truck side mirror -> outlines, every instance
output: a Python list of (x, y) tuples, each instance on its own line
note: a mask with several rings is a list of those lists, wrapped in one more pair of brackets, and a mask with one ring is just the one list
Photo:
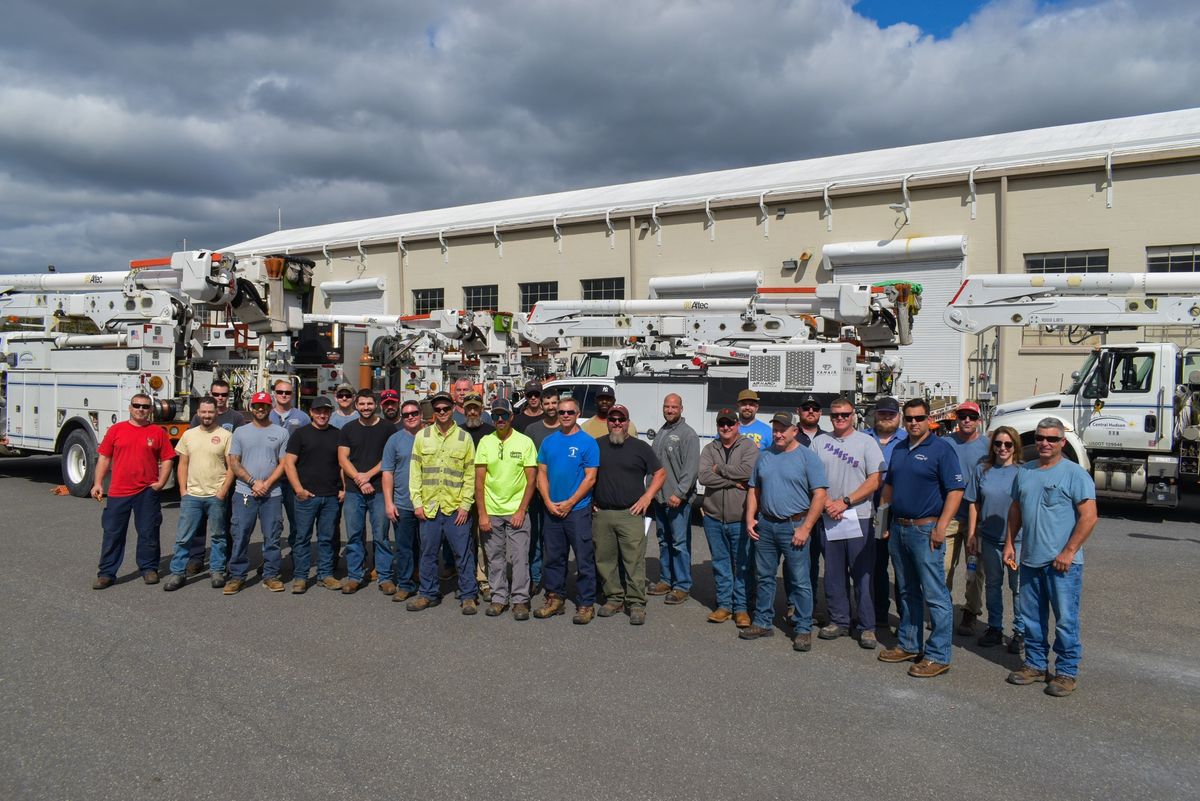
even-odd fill
[(1090, 379), (1083, 389), (1083, 397), (1087, 399), (1102, 399), (1108, 396), (1111, 383), (1113, 367), (1113, 355), (1111, 351), (1102, 351)]

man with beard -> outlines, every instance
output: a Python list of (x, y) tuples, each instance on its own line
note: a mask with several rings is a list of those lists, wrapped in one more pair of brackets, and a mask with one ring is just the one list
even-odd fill
[[(338, 451), (338, 459), (345, 478), (346, 493), (344, 502), (346, 527), (347, 576), (340, 590), (345, 594), (354, 594), (364, 583), (366, 554), (365, 535), (366, 519), (369, 514), (377, 569), (379, 576), (389, 576), (392, 569), (392, 549), (388, 538), (389, 524), (382, 489), (382, 457), (387, 441), (395, 432), (395, 426), (376, 415), (375, 396), (369, 388), (357, 392), (356, 405), (360, 418), (341, 429)], [(379, 589), (386, 594), (393, 594), (397, 588), (392, 581), (380, 581)]]
[[(502, 614), (512, 602), (514, 620), (528, 620), (530, 612), (530, 585), (528, 564), (529, 544), (528, 508), (536, 487), (537, 453), (530, 438), (512, 428), (513, 413), (510, 401), (501, 398), (492, 403), (491, 414), (496, 430), (480, 440), (475, 452), (475, 498), (481, 546), (486, 556), (488, 580), (493, 592), (485, 615), (493, 617)], [(511, 584), (507, 573), (510, 563), (512, 568)]]
[[(209, 396), (214, 400), (216, 411), (215, 425), (231, 434), (233, 430), (247, 423), (245, 415), (228, 407), (231, 397), (231, 388), (228, 382), (222, 379), (216, 379), (211, 383)], [(192, 539), (184, 576), (192, 576), (202, 572), (204, 563), (206, 532), (212, 527), (208, 522), (207, 512), (202, 510), (195, 533)], [(224, 495), (222, 535), (223, 541), (220, 546), (222, 548), (221, 571), (212, 566), (210, 558), (210, 567), (213, 571), (212, 586), (217, 589), (224, 586), (224, 577), (216, 574), (222, 573), (231, 545), (232, 491)], [(196, 428), (202, 425), (198, 412), (190, 421), (189, 428)], [(214, 550), (218, 546), (214, 543)]]
[[(481, 395), (471, 392), (462, 397), (464, 420), (460, 425), (471, 437), (473, 443), (477, 450), (482, 439), (496, 430), (492, 423), (483, 421), (483, 400)], [(488, 577), (487, 564), (473, 507), (471, 511), (472, 517), (471, 530), (476, 552), (476, 580), (481, 598), (486, 602), (491, 600), (491, 588)]]
[(380, 394), (380, 402), (381, 416), (384, 421), (390, 423), (397, 428), (400, 426), (400, 398), (399, 393), (395, 390), (389, 389), (383, 390)]
[[(456, 425), (463, 427), (467, 421), (465, 403), (467, 398), (473, 395), (478, 396), (474, 389), (470, 379), (465, 377), (460, 377), (452, 383), (452, 395), (454, 402), (453, 418)], [(491, 421), (490, 416), (482, 411), (482, 398), (480, 398), (480, 411), (482, 420), (490, 425)]]
[[(585, 432), (597, 439), (607, 436), (608, 432), (606, 421), (608, 413), (616, 402), (615, 393), (612, 386), (607, 384), (596, 387), (593, 393), (596, 406), (596, 415), (581, 424), (581, 429)], [(633, 437), (637, 437), (637, 429), (631, 419), (628, 423), (628, 434)]]
[[(543, 530), (547, 512), (540, 494), (536, 492), (529, 511), (531, 525), (530, 550), (531, 597), (535, 596), (541, 591), (543, 560)], [(540, 449), (546, 438), (559, 430), (558, 406), (559, 396), (557, 388), (551, 387), (543, 391), (542, 404), (543, 414), (540, 422), (529, 425), (524, 432), (533, 442), (536, 450)]]
[(686, 600), (692, 586), (691, 569), (691, 499), (694, 495), (699, 466), (699, 437), (682, 416), (682, 401), (679, 395), (672, 393), (665, 397), (663, 403), (663, 423), (654, 440), (653, 450), (667, 472), (667, 479), (656, 495), (654, 511), (660, 548), (660, 580), (649, 593), (653, 595), (665, 595), (665, 604), (681, 604)]
[(542, 404), (542, 385), (536, 381), (530, 381), (525, 384), (523, 393), (526, 403), (522, 412), (514, 416), (512, 428), (524, 434), (529, 426), (541, 420), (543, 415)]
[(392, 576), (381, 575), (381, 580), (391, 580), (398, 586), (392, 597), (393, 602), (404, 602), (414, 594), (418, 588), (414, 578), (419, 550), (419, 522), (415, 515), (409, 488), (411, 457), (415, 436), (423, 427), (421, 406), (416, 400), (410, 399), (400, 405), (401, 428), (392, 435), (385, 447), (382, 464), (382, 486), (387, 515), (392, 522), (395, 543)]
[[(885, 397), (877, 401), (874, 414), (874, 425), (866, 430), (867, 435), (872, 437), (880, 447), (884, 458), (884, 469), (881, 475), (881, 487), (875, 492), (873, 503), (878, 507), (882, 490), (882, 483), (886, 476), (891, 456), (897, 445), (907, 439), (907, 432), (900, 428), (900, 407), (895, 398)], [(874, 516), (871, 522), (871, 535), (875, 549), (875, 561), (873, 569), (872, 597), (875, 608), (876, 629), (889, 629), (889, 619), (890, 595), (888, 570), (889, 558), (889, 540), (876, 530)], [(899, 612), (899, 596), (896, 588), (896, 604)]]
[(748, 389), (740, 391), (737, 398), (738, 418), (738, 434), (751, 440), (760, 451), (771, 447), (772, 441), (772, 431), (769, 425), (756, 418), (760, 405), (759, 395), (753, 390)]
[(259, 392), (253, 395), (250, 403), (252, 423), (235, 429), (229, 454), (230, 468), (237, 479), (235, 494), (233, 520), (234, 529), (232, 555), (229, 564), (230, 577), (224, 586), (223, 595), (234, 595), (243, 588), (249, 570), (248, 543), (256, 523), (260, 524), (263, 540), (263, 586), (273, 592), (282, 592), (280, 539), (282, 508), (282, 494), (279, 484), (286, 468), (283, 464), (289, 433), (271, 421), (272, 403), (269, 393)]
[(593, 537), (598, 573), (607, 602), (597, 611), (599, 616), (608, 617), (628, 609), (631, 626), (645, 623), (645, 583), (646, 515), (655, 495), (666, 481), (667, 473), (650, 446), (626, 432), (630, 414), (625, 406), (615, 405), (609, 410), (606, 421), (610, 434), (598, 440), (600, 463), (593, 499), (596, 510), (593, 519)]

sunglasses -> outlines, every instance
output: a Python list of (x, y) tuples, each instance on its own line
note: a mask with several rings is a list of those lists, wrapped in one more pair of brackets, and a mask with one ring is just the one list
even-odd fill
[(831, 412), (828, 416), (832, 419), (844, 419), (849, 418), (853, 416), (853, 412)]
[(734, 422), (718, 421), (717, 425), (719, 429), (720, 428), (726, 428), (735, 427), (738, 425), (736, 421)]
[(1040, 435), (1035, 435), (1035, 440), (1038, 442), (1047, 442), (1053, 444), (1059, 443), (1064, 438), (1060, 436)]
[(152, 408), (152, 405), (147, 403), (131, 403), (131, 408), (144, 410), (148, 410)]
[(558, 412), (560, 416), (576, 416), (580, 413), (576, 410), (561, 410), (561, 408)]
[(452, 410), (453, 406), (446, 406), (437, 406), (433, 407), (433, 412), (436, 414), (441, 414), (448, 413)]
[(495, 411), (490, 413), (494, 421), (505, 421), (511, 419), (511, 414), (507, 412)]
[(992, 444), (995, 449), (1014, 449), (1014, 443), (1007, 441), (997, 441)]
[(210, 395), (214, 398), (219, 398), (228, 397), (230, 393), (228, 392), (211, 392)]
[(339, 393), (335, 396), (339, 399), (349, 399), (353, 397), (353, 393)]
[(610, 415), (607, 419), (609, 423), (616, 424), (623, 424), (628, 422), (626, 418), (620, 417), (619, 416), (615, 417)]
[(964, 413), (957, 413), (956, 418), (961, 421), (962, 420), (978, 420), (980, 416), (979, 414), (970, 412)]
[(274, 390), (275, 394), (289, 396), (293, 394), (292, 390), (278, 390)]
[(799, 407), (801, 411), (810, 412), (820, 412), (820, 406), (814, 405), (807, 405)]
[(537, 397), (541, 397), (541, 393), (535, 392), (528, 392), (527, 394), (526, 392), (526, 397), (531, 398)]
[(905, 423), (917, 422), (921, 422), (925, 421), (928, 417), (928, 415), (904, 415), (903, 419)]
[(419, 417), (421, 413), (419, 410), (416, 411), (401, 412), (401, 417), (406, 418)]

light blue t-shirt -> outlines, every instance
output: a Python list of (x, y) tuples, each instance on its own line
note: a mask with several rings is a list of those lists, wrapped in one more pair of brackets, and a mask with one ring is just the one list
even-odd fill
[(749, 424), (739, 423), (739, 433), (743, 436), (755, 442), (760, 451), (766, 450), (771, 447), (773, 443), (772, 430), (771, 426), (757, 419)]
[(343, 414), (339, 411), (335, 411), (330, 418), (330, 424), (334, 427), (340, 430), (351, 421), (359, 419), (360, 415), (355, 410), (348, 414)]
[[(252, 423), (241, 426), (234, 430), (229, 454), (237, 456), (246, 471), (256, 480), (266, 480), (274, 471), (285, 454), (289, 435), (284, 429), (277, 425), (261, 426)], [(252, 495), (252, 490), (250, 486), (238, 478), (235, 492), (246, 495)], [(276, 482), (269, 494), (271, 498), (281, 495), (281, 482)]]
[[(964, 493), (964, 503), (978, 502), (979, 509), (976, 527), (977, 535), (986, 540), (994, 543), (1003, 542), (1006, 536), (1008, 514), (1012, 501), (1011, 492), (1018, 465), (994, 466), (985, 470), (985, 465), (982, 463), (975, 466), (973, 479)], [(1016, 538), (1018, 542), (1021, 538), (1021, 530), (1019, 528)]]
[(409, 486), (411, 455), (415, 438), (409, 431), (401, 429), (394, 434), (386, 442), (382, 458), (382, 472), (393, 472), (393, 502), (396, 507), (409, 511), (413, 510)]
[(753, 470), (748, 485), (758, 489), (759, 512), (777, 518), (785, 518), (807, 511), (811, 503), (811, 496), (816, 489), (827, 488), (826, 473), (819, 457), (810, 448), (801, 446), (789, 451), (780, 452), (772, 448), (762, 452)]
[[(1040, 469), (1037, 461), (1024, 464), (1017, 469), (1010, 494), (1020, 505), (1023, 525), (1023, 545), (1021, 555), (1021, 564), (1032, 567), (1040, 567), (1051, 563), (1065, 547), (1076, 524), (1078, 503), (1096, 498), (1094, 481), (1081, 466), (1063, 457), (1054, 467)], [(1083, 548), (1074, 555), (1073, 564), (1082, 564), (1084, 560)]]
[[(584, 481), (586, 468), (598, 468), (600, 463), (599, 447), (592, 436), (580, 429), (569, 437), (560, 431), (552, 434), (544, 440), (538, 454), (538, 463), (546, 465), (551, 501), (557, 503), (568, 499)], [(572, 511), (590, 507), (592, 496), (591, 491), (574, 506)]]
[[(952, 434), (944, 438), (954, 449), (959, 458), (963, 477), (967, 485), (966, 490), (970, 489), (970, 485), (976, 474), (975, 469), (982, 459), (987, 457), (990, 445), (988, 436), (981, 435), (969, 442), (964, 443), (959, 441), (956, 435)], [(956, 514), (956, 519), (965, 522), (967, 518), (967, 507), (966, 503), (961, 503)]]
[(270, 418), (271, 422), (285, 430), (289, 437), (297, 430), (311, 424), (311, 418), (304, 412), (297, 408), (290, 409), (287, 414), (286, 418), (273, 408), (270, 413)]

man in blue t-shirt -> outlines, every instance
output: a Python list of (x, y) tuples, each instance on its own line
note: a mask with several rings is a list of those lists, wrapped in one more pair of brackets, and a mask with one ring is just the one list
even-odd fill
[(737, 397), (738, 423), (740, 435), (753, 441), (758, 449), (762, 451), (771, 447), (773, 442), (771, 426), (757, 419), (760, 403), (759, 395), (753, 390), (747, 389), (741, 391)]
[[(1007, 682), (1021, 686), (1049, 679), (1045, 692), (1058, 698), (1071, 694), (1077, 686), (1077, 675), (1082, 653), (1079, 618), (1084, 556), (1082, 548), (1097, 523), (1094, 481), (1081, 466), (1062, 457), (1065, 444), (1063, 424), (1055, 418), (1046, 418), (1039, 422), (1034, 438), (1039, 460), (1021, 465), (1013, 482), (1006, 541), (1002, 558), (1007, 565), (1016, 568), (1015, 539), (1018, 529), (1023, 535), (1019, 572), (1021, 617), (1025, 632), (1024, 666), (1008, 675)], [(1049, 611), (1054, 611), (1056, 635), (1053, 647), (1056, 656), (1053, 679), (1048, 677)]]
[[(270, 422), (284, 429), (289, 437), (296, 431), (311, 424), (310, 416), (294, 405), (295, 386), (289, 379), (277, 379), (273, 384), (274, 403), (269, 416)], [(288, 523), (288, 546), (294, 548), (296, 535), (295, 508), (295, 493), (287, 480), (281, 482), (282, 498), (282, 507)], [(278, 535), (282, 538), (283, 516), (279, 516), (277, 524)]]
[(746, 532), (755, 543), (756, 603), (752, 625), (738, 633), (740, 638), (749, 640), (773, 636), (774, 603), (777, 571), (782, 557), (785, 582), (794, 629), (793, 649), (802, 652), (811, 650), (813, 590), (809, 577), (809, 545), (826, 500), (826, 475), (820, 459), (808, 448), (800, 445), (796, 418), (789, 412), (779, 412), (772, 417), (773, 446), (759, 456), (749, 480), (746, 510)]
[[(946, 439), (958, 455), (964, 478), (968, 487), (974, 479), (975, 467), (988, 455), (989, 439), (981, 434), (980, 407), (974, 401), (966, 401), (959, 405), (956, 411), (957, 428)], [(953, 595), (954, 576), (959, 564), (965, 561), (969, 504), (962, 502), (947, 532), (947, 545), (945, 571), (947, 587)], [(977, 560), (975, 571), (968, 570), (962, 619), (956, 631), (960, 636), (971, 636), (974, 632), (976, 622), (982, 612), (982, 600), (986, 567), (982, 560)]]
[(545, 604), (533, 613), (536, 618), (544, 619), (564, 612), (568, 550), (574, 550), (577, 570), (577, 610), (572, 623), (583, 625), (589, 623), (594, 615), (596, 587), (596, 569), (591, 529), (592, 488), (595, 484), (599, 463), (599, 449), (594, 438), (578, 426), (579, 404), (575, 399), (565, 398), (559, 401), (560, 430), (546, 438), (538, 453), (538, 491), (544, 502), (546, 515), (543, 533), (544, 560), (543, 575), (546, 592)]
[[(911, 399), (903, 405), (903, 420), (909, 439), (893, 451), (885, 478), (881, 503), (891, 507), (891, 524), (889, 528), (890, 553), (900, 592), (899, 645), (880, 652), (879, 661), (896, 663), (925, 657), (909, 668), (909, 676), (923, 678), (941, 675), (950, 668), (953, 610), (950, 593), (945, 583), (944, 564), (947, 531), (961, 501), (965, 483), (958, 457), (949, 443), (931, 433), (928, 404), (922, 399)], [(927, 604), (932, 625), (928, 640), (924, 642), (924, 611)]]
[(422, 429), (421, 407), (416, 399), (408, 399), (400, 405), (400, 427), (386, 442), (381, 464), (382, 484), (386, 514), (393, 524), (395, 544), (392, 577), (397, 589), (391, 598), (395, 602), (405, 601), (416, 593), (418, 586), (414, 579), (419, 555), (419, 522), (416, 518), (409, 488), (411, 459), (415, 434)]

